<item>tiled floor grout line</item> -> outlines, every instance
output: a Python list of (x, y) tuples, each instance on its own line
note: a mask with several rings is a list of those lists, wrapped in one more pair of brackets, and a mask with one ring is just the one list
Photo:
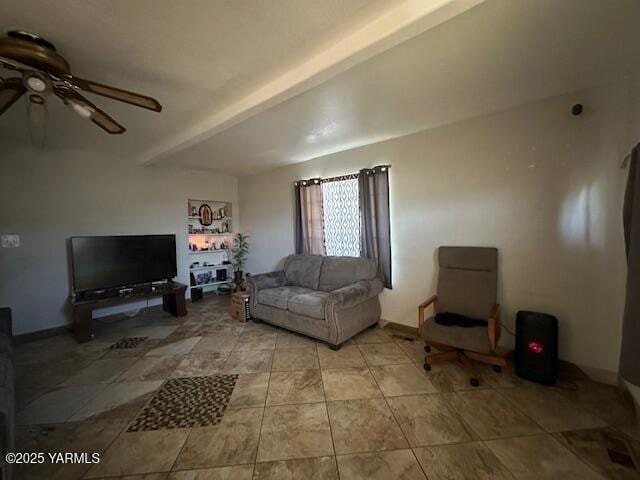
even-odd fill
[[(296, 345), (278, 349), (277, 344), (281, 334), (285, 330), (279, 329), (275, 330), (276, 336), (276, 342), (273, 348), (241, 350), (236, 350), (236, 346), (246, 329), (245, 325), (236, 337), (232, 347), (225, 359), (223, 367), (227, 365), (230, 357), (233, 352), (251, 351), (256, 350), (267, 350), (271, 351), (271, 364), (268, 371), (263, 373), (268, 373), (267, 389), (262, 406), (262, 412), (258, 434), (258, 438), (256, 446), (256, 452), (252, 463), (231, 463), (228, 465), (218, 465), (209, 468), (214, 468), (239, 465), (253, 465), (252, 474), (255, 473), (256, 463), (272, 463), (270, 462), (257, 462), (258, 451), (262, 437), (262, 433), (263, 423), (267, 408), (289, 405), (303, 405), (318, 404), (322, 403), (325, 407), (329, 425), (329, 432), (331, 436), (335, 468), (340, 476), (337, 462), (338, 456), (343, 456), (381, 453), (381, 451), (365, 452), (360, 452), (349, 454), (337, 454), (335, 447), (335, 441), (331, 421), (328, 410), (330, 402), (343, 402), (348, 400), (327, 400), (325, 385), (322, 373), (326, 370), (342, 370), (352, 368), (365, 368), (368, 373), (372, 378), (384, 401), (391, 414), (394, 421), (401, 432), (414, 458), (426, 476), (426, 472), (417, 458), (415, 450), (426, 447), (412, 447), (409, 442), (407, 435), (400, 424), (394, 410), (390, 408), (389, 398), (398, 398), (413, 396), (431, 395), (429, 394), (418, 394), (398, 395), (389, 397), (382, 392), (378, 381), (374, 375), (372, 369), (382, 368), (387, 366), (404, 365), (410, 364), (419, 370), (421, 366), (413, 360), (413, 356), (408, 353), (405, 349), (391, 338), (391, 341), (358, 343), (354, 342), (351, 346), (356, 346), (359, 353), (364, 359), (365, 363), (364, 367), (342, 367), (322, 368), (319, 351), (320, 346), (316, 341), (315, 346), (316, 355), (318, 359), (318, 368), (295, 368), (291, 370), (285, 370), (281, 372), (318, 371), (320, 376), (324, 401), (314, 402), (298, 402), (286, 403), (275, 405), (267, 405), (268, 396), (271, 386), (272, 374), (279, 371), (273, 372), (273, 362), (276, 352), (280, 350), (302, 349), (306, 347)], [(579, 463), (588, 467), (589, 471), (601, 473), (597, 468), (576, 453), (562, 441), (562, 431), (557, 432), (553, 432), (546, 429), (527, 413), (514, 399), (509, 397), (506, 392), (511, 389), (519, 388), (518, 385), (507, 385), (495, 386), (487, 382), (488, 391), (492, 390), (509, 404), (540, 429), (540, 431), (534, 433), (506, 436), (502, 436), (490, 439), (483, 439), (469, 426), (461, 415), (457, 410), (452, 409), (455, 415), (466, 429), (475, 433), (472, 436), (472, 442), (478, 442), (488, 449), (491, 453), (508, 472), (513, 475), (513, 472), (506, 467), (489, 446), (488, 443), (497, 440), (505, 440), (518, 438), (539, 437), (544, 435), (552, 438), (554, 442), (559, 444), (564, 456), (568, 452), (570, 457), (579, 461)], [(374, 345), (387, 344), (393, 343), (409, 358), (410, 362), (372, 365), (364, 355), (362, 346), (367, 345)], [(127, 429), (131, 423), (136, 417), (153, 399), (153, 391), (152, 393), (144, 404), (135, 415), (131, 418), (122, 419), (123, 426), (106, 445), (102, 448), (102, 452), (108, 451), (114, 443), (125, 434)], [(171, 466), (171, 472), (174, 469), (187, 444), (189, 439), (197, 427), (189, 427), (189, 430), (182, 445)], [(455, 389), (453, 392), (441, 391), (437, 389), (438, 391), (431, 393), (434, 395), (440, 395), (451, 394), (464, 396), (470, 392), (479, 391), (474, 389), (462, 390)], [(102, 385), (105, 389), (116, 384), (124, 384), (132, 382), (119, 381), (120, 377), (129, 369), (124, 369), (126, 370), (109, 382), (100, 384), (91, 384), (94, 385)], [(67, 421), (97, 397), (94, 395), (74, 411), (67, 420), (59, 423), (62, 425), (76, 423)], [(91, 417), (80, 422), (81, 423), (87, 423), (110, 422), (109, 418), (100, 419), (95, 417)], [(86, 368), (105, 356), (107, 352), (103, 352), (100, 356), (89, 357), (89, 364)], [(466, 444), (470, 442), (457, 442), (451, 443), (428, 445), (426, 448), (448, 445)], [(164, 378), (156, 391), (160, 389), (172, 375), (177, 368), (177, 364), (170, 374)], [(132, 365), (140, 360), (146, 358), (144, 354), (140, 356), (125, 357), (113, 357), (116, 358), (134, 358)], [(33, 398), (23, 409), (39, 398), (53, 390), (49, 389)], [(196, 332), (196, 336), (202, 337), (198, 343), (194, 344), (193, 348), (211, 333)], [(182, 360), (188, 356), (195, 353), (192, 351), (178, 355)], [(257, 408), (253, 406), (226, 407), (228, 409)], [(576, 430), (586, 430), (597, 427), (582, 427), (566, 431), (572, 432)], [(618, 424), (614, 424), (602, 419), (604, 424), (611, 428)], [(399, 450), (406, 450), (406, 448), (382, 450), (385, 452)], [(181, 336), (176, 336), (174, 341), (179, 341), (185, 339)], [(322, 458), (327, 456), (325, 455), (315, 457), (300, 457), (300, 459), (305, 458)], [(250, 375), (255, 374), (252, 372), (246, 372), (238, 375)], [(429, 382), (429, 378), (422, 371), (420, 372)], [(585, 412), (591, 413), (590, 409), (584, 407)], [(183, 468), (180, 470), (193, 470), (193, 468)], [(261, 331), (255, 331), (254, 333), (260, 335)], [(203, 351), (202, 354), (211, 353), (208, 351)], [(624, 423), (620, 420), (619, 424), (624, 426)], [(30, 425), (23, 425), (20, 427), (27, 427)], [(599, 418), (598, 414), (592, 414)], [(478, 439), (473, 439), (474, 435)], [(33, 362), (35, 365), (39, 362)], [(121, 421), (118, 417), (117, 421)]]
[(255, 465), (258, 459), (259, 449), (262, 437), (262, 432), (263, 424), (267, 406), (266, 405), (267, 400), (270, 386), (271, 382), (271, 372), (269, 372), (269, 378), (267, 384), (267, 390), (265, 393), (265, 397), (264, 404), (262, 408), (262, 413), (258, 435), (258, 439), (256, 445), (256, 451), (254, 459), (254, 466), (252, 474), (255, 473)]
[[(108, 450), (119, 437), (125, 432), (128, 427), (129, 423), (127, 421), (125, 424), (118, 434), (114, 436), (112, 440), (108, 443), (100, 453), (101, 457), (104, 453), (108, 451)], [(86, 478), (92, 468), (92, 466), (90, 466), (84, 473), (82, 477), (82, 478)]]
[(527, 418), (543, 432), (546, 433), (550, 433), (544, 426), (539, 423), (532, 417), (521, 407), (517, 403), (513, 401), (507, 396), (503, 394), (497, 387), (494, 391), (509, 404), (515, 408), (519, 412)]
[(397, 426), (402, 434), (413, 457), (422, 472), (423, 472), (425, 479), (428, 479), (428, 476), (422, 465), (419, 461), (408, 438), (403, 429), (388, 401), (386, 396), (382, 390), (378, 382), (370, 368), (368, 368), (370, 374), (377, 387), (380, 391), (382, 393), (382, 397)]
[[(331, 423), (331, 419), (329, 413), (328, 403), (326, 394), (326, 390), (324, 384), (324, 379), (322, 375), (322, 371), (320, 368), (320, 377), (322, 386), (323, 394), (325, 401), (324, 403), (327, 416), (327, 420), (329, 427), (329, 432), (331, 437), (333, 454), (333, 458), (337, 474), (339, 479), (341, 479), (341, 476), (337, 460), (337, 454), (335, 444), (335, 440), (333, 434), (333, 428)], [(320, 365), (319, 358), (318, 359), (319, 366)], [(317, 352), (317, 348), (316, 346), (316, 354)]]
[[(554, 432), (549, 431), (524, 412), (525, 411), (521, 408), (514, 402), (505, 395), (503, 395), (500, 389), (494, 389), (498, 394), (532, 421), (542, 430), (542, 433), (536, 435), (544, 435), (549, 436), (553, 438), (556, 433), (561, 435), (562, 431)], [(585, 465), (591, 470), (597, 473), (601, 473), (590, 464), (582, 459), (567, 447), (560, 442), (554, 438), (554, 439), (561, 447), (563, 449), (570, 453), (572, 456)], [(591, 428), (586, 428), (583, 430), (587, 430)], [(530, 435), (533, 436), (534, 434)], [(604, 422), (606, 424), (608, 423)]]
[[(169, 470), (169, 472), (175, 471), (174, 470), (174, 469), (178, 461), (178, 460), (183, 452), (195, 427), (191, 427), (182, 444)], [(153, 472), (151, 473), (155, 473), (157, 472)]]

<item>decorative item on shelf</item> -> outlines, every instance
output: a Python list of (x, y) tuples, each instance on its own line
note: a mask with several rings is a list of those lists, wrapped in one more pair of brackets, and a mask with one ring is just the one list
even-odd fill
[(199, 216), (198, 215), (198, 211), (196, 207), (195, 206), (191, 206), (190, 209), (190, 216), (195, 217)]
[(190, 223), (188, 227), (189, 233), (189, 234), (193, 234), (193, 227)]
[(217, 270), (216, 271), (216, 281), (226, 281), (227, 279), (227, 270), (225, 269), (219, 269)]
[(197, 285), (196, 276), (191, 271), (190, 276), (190, 285), (193, 286)]
[[(198, 262), (193, 262), (190, 266), (190, 268), (194, 268), (199, 266), (201, 264)], [(206, 262), (205, 261), (204, 266), (206, 266)]]
[(234, 270), (234, 282), (236, 285), (236, 291), (239, 289), (244, 290), (243, 281), (243, 268), (249, 251), (248, 236), (239, 232), (234, 235), (234, 242), (230, 250), (231, 256), (231, 260)]
[(232, 289), (229, 283), (225, 283), (218, 286), (217, 291), (218, 294), (221, 295), (227, 295), (231, 293)]
[(213, 213), (211, 207), (207, 204), (202, 204), (199, 209), (200, 223), (204, 226), (208, 226), (212, 224), (213, 217)]

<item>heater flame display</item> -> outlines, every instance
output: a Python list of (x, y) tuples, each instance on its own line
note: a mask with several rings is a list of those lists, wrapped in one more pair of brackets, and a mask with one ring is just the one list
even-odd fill
[(543, 345), (539, 342), (534, 340), (535, 341), (529, 341), (528, 344), (528, 349), (533, 352), (539, 354), (543, 353), (544, 347), (543, 349)]

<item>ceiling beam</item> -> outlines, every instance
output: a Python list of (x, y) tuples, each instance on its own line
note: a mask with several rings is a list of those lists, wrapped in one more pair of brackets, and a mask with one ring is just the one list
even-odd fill
[(311, 88), (348, 69), (371, 58), (376, 55), (436, 26), (485, 1), (486, 0), (403, 0), (382, 15), (362, 28), (348, 35), (320, 53), (295, 66), (284, 74), (266, 83), (238, 101), (214, 113), (203, 121), (196, 123), (170, 137), (166, 141), (144, 153), (140, 160), (140, 165), (152, 165), (191, 146), (201, 142), (255, 115)]

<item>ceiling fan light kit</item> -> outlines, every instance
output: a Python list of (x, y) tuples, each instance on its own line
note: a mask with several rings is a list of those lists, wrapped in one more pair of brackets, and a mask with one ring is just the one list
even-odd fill
[(85, 120), (89, 120), (93, 116), (94, 110), (86, 104), (72, 98), (67, 97), (63, 101), (66, 106), (75, 113)]
[(47, 97), (52, 94), (60, 98), (68, 108), (86, 120), (90, 120), (109, 134), (121, 134), (125, 132), (125, 128), (83, 96), (80, 92), (87, 92), (157, 112), (162, 110), (161, 104), (154, 98), (80, 78), (72, 75), (69, 63), (59, 54), (52, 43), (32, 33), (21, 31), (11, 31), (0, 39), (0, 68), (21, 76), (5, 78), (0, 77), (0, 115), (7, 111), (23, 94), (27, 94), (29, 124), (33, 144), (43, 145), (46, 134), (46, 122), (43, 129), (41, 123), (46, 121), (46, 114)]

